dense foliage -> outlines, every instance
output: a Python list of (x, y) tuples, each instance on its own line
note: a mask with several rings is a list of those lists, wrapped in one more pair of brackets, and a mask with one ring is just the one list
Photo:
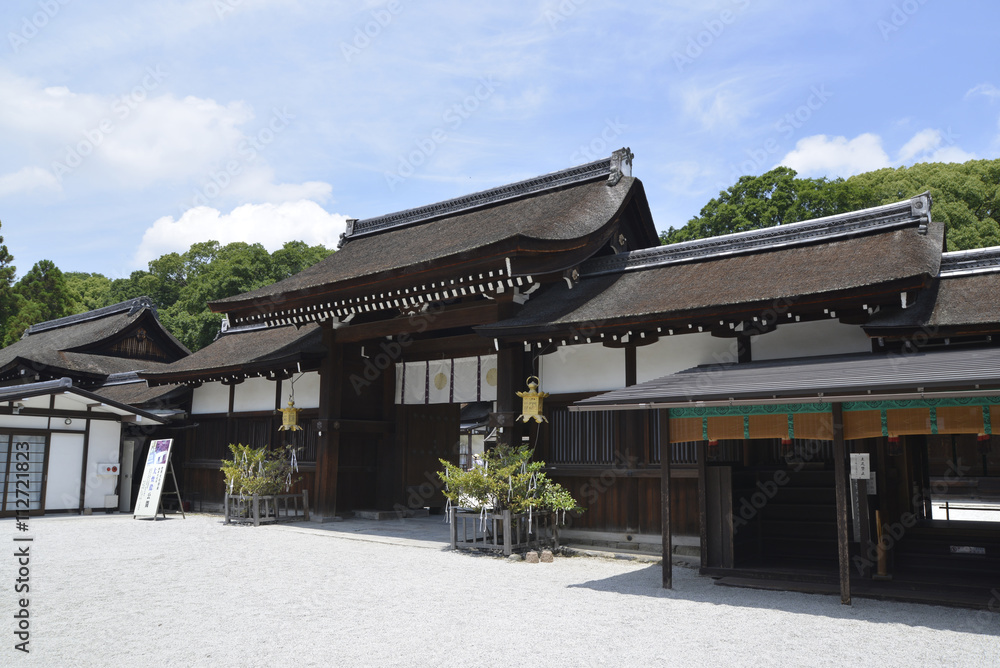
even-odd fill
[(195, 351), (211, 342), (219, 330), (221, 315), (211, 312), (206, 305), (209, 301), (235, 295), (282, 280), (322, 260), (332, 252), (321, 245), (310, 246), (300, 241), (289, 242), (271, 254), (262, 245), (237, 242), (223, 246), (214, 240), (193, 245), (184, 253), (169, 253), (150, 262), (146, 271), (134, 271), (129, 277), (112, 280), (98, 273), (75, 272), (63, 274), (51, 261), (43, 260), (12, 286), (14, 268), (8, 265), (12, 258), (0, 244), (0, 319), (4, 346), (16, 342), (31, 324), (99, 308), (141, 296), (150, 296), (158, 308), (161, 321), (188, 348)]
[(525, 513), (530, 510), (580, 512), (584, 510), (562, 486), (548, 479), (543, 470), (545, 462), (531, 460), (533, 451), (527, 446), (513, 447), (501, 445), (484, 453), (482, 465), (475, 465), (469, 472), (444, 460), (440, 460), (445, 469), (437, 474), (445, 484), (443, 494), (455, 506), (500, 512), (508, 509), (515, 513)]
[(294, 465), (291, 457), (292, 447), (287, 445), (285, 452), (269, 450), (266, 446), (257, 448), (241, 444), (229, 444), (233, 456), (233, 460), (223, 460), (221, 470), (224, 475), (227, 494), (244, 497), (256, 494), (262, 496), (279, 494), (288, 491), (294, 483), (298, 482), (301, 478), (293, 479), (292, 474)]
[(1000, 230), (998, 206), (1000, 202), (1000, 160), (974, 160), (962, 164), (924, 163), (909, 167), (889, 168), (861, 174), (845, 179), (799, 179), (794, 169), (779, 167), (759, 176), (743, 176), (732, 186), (708, 202), (698, 215), (681, 228), (673, 228), (661, 234), (662, 243), (671, 243), (772, 226), (899, 201), (930, 190), (933, 200), (932, 217), (945, 223), (948, 251), (1000, 245)]

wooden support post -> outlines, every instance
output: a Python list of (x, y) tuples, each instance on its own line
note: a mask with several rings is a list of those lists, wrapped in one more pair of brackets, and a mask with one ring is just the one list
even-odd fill
[(342, 403), (342, 385), (345, 381), (341, 373), (343, 361), (343, 345), (335, 342), (333, 328), (324, 323), (323, 328), (323, 343), (327, 353), (321, 364), (320, 371), (320, 395), (319, 418), (322, 428), (317, 440), (317, 458), (315, 476), (316, 491), (315, 508), (321, 515), (334, 516), (337, 510), (338, 478), (339, 472), (339, 447), (340, 431), (334, 428), (334, 422), (341, 417)]
[(457, 549), (457, 524), (458, 520), (457, 515), (457, 509), (454, 507), (449, 508), (450, 540), (452, 549)]
[(842, 407), (840, 403), (832, 404), (834, 453), (837, 526), (839, 571), (841, 602), (845, 605), (851, 605), (850, 576), (850, 549), (848, 531), (848, 511), (846, 458), (846, 448), (843, 431), (844, 426)]
[(512, 529), (511, 512), (509, 509), (503, 511), (503, 532), (504, 536), (503, 551), (505, 556), (510, 556), (512, 552), (511, 543), (512, 545), (512, 538), (511, 533)]
[[(871, 530), (869, 518), (868, 483), (867, 479), (859, 479), (857, 482), (859, 526), (860, 528), (860, 547), (862, 554), (868, 555), (872, 546), (871, 535)], [(866, 560), (862, 562), (861, 572), (862, 578), (870, 578), (871, 574), (871, 564)]]
[(671, 472), (671, 448), (669, 434), (669, 409), (660, 409), (659, 414), (659, 446), (661, 462), (661, 521), (662, 543), (662, 587), (666, 589), (672, 589), (672, 543), (670, 478)]
[(697, 445), (698, 489), (699, 513), (700, 541), (700, 560), (702, 569), (708, 568), (708, 537), (707, 514), (707, 442), (699, 441)]

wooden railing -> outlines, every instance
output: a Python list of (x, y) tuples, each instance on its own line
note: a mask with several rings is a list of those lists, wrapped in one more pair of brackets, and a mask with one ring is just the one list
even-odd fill
[(544, 545), (558, 549), (558, 525), (555, 513), (549, 512), (532, 512), (530, 523), (528, 513), (514, 514), (508, 509), (499, 513), (464, 511), (452, 508), (450, 518), (450, 529), (451, 545), (453, 549), (474, 549), (502, 551), (507, 557), (517, 550), (528, 549), (533, 545), (540, 548)]
[(298, 494), (258, 495), (243, 496), (226, 494), (224, 502), (225, 508), (225, 524), (234, 523), (252, 524), (258, 526), (263, 523), (275, 523), (281, 521), (309, 520), (308, 490)]

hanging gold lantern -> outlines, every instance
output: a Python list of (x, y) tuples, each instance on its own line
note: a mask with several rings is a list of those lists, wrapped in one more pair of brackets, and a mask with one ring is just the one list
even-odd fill
[[(526, 379), (528, 387), (528, 391), (524, 392), (517, 392), (516, 395), (522, 398), (522, 414), (517, 418), (526, 423), (533, 418), (536, 423), (547, 422), (543, 414), (543, 399), (550, 394), (543, 392), (538, 392), (537, 389), (540, 383), (540, 379), (536, 376), (531, 376)], [(531, 382), (533, 378), (535, 382)]]
[(290, 397), (286, 408), (280, 409), (282, 416), (282, 424), (277, 430), (282, 431), (286, 430), (295, 431), (302, 430), (302, 427), (297, 424), (297, 417), (301, 409), (295, 408), (293, 398)]

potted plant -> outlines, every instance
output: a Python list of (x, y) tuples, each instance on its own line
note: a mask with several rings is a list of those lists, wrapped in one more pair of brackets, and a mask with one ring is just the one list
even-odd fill
[(221, 469), (225, 478), (225, 523), (237, 522), (258, 524), (273, 522), (283, 519), (309, 518), (307, 490), (297, 494), (289, 494), (291, 487), (302, 478), (292, 478), (293, 471), (297, 471), (296, 449), (286, 445), (286, 453), (269, 450), (266, 446), (258, 448), (241, 444), (229, 444), (233, 460), (223, 460)]
[(558, 524), (565, 522), (565, 512), (580, 512), (584, 510), (562, 486), (550, 480), (544, 471), (544, 462), (531, 460), (533, 450), (526, 446), (513, 447), (501, 445), (485, 453), (468, 472), (444, 460), (440, 460), (445, 469), (438, 474), (444, 484), (443, 493), (448, 503), (452, 548), (502, 550), (507, 556), (516, 550), (528, 547), (531, 542), (549, 542), (558, 547)]

